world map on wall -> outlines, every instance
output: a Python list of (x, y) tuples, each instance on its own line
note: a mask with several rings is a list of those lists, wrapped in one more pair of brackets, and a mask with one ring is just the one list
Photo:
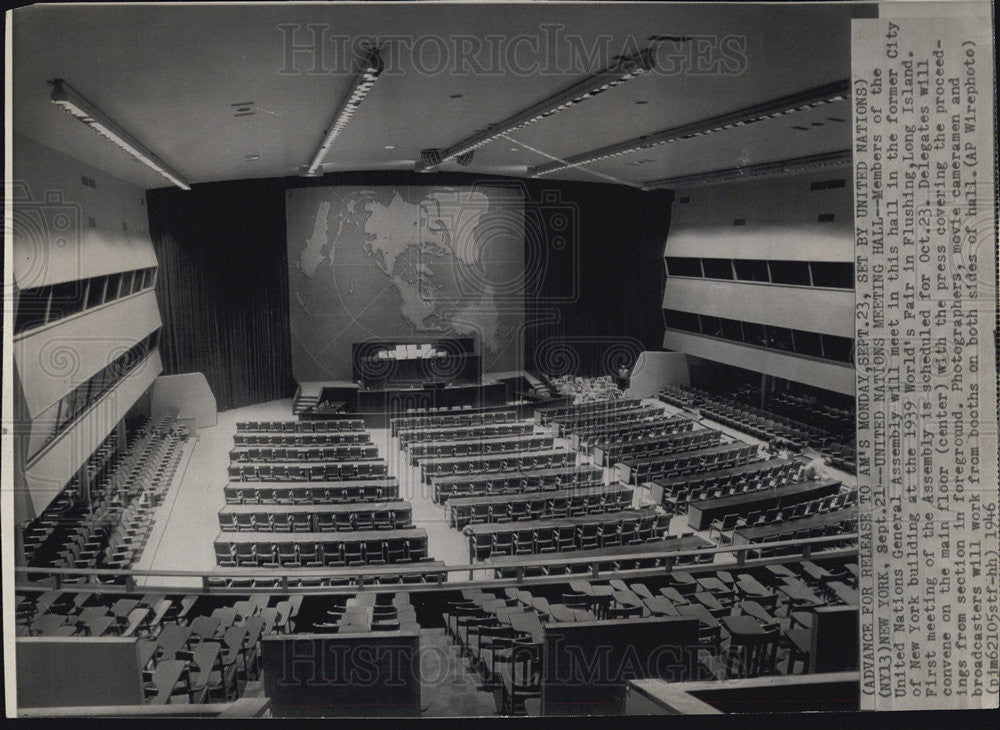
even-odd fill
[(474, 336), (481, 341), (486, 369), (502, 369), (517, 353), (507, 353), (524, 317), (512, 303), (519, 301), (523, 258), (523, 202), (512, 191), (489, 188), (447, 188), (415, 187), (355, 189), (331, 187), (290, 190), (287, 202), (290, 294), (294, 368), (298, 379), (349, 378), (351, 342), (390, 337), (410, 337), (425, 333), (431, 337)]

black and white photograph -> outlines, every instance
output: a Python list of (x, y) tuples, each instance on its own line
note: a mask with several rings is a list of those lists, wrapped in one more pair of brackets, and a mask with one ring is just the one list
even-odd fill
[(6, 12), (2, 490), (4, 706), (8, 718), (440, 718), (697, 715), (997, 708), (1000, 690), (998, 523), (996, 101), (992, 2), (540, 2), (28, 3)]

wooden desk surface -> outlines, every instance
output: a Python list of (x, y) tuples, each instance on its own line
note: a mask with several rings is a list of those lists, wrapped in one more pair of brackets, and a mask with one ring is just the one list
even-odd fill
[(275, 490), (316, 489), (344, 490), (361, 487), (369, 488), (373, 487), (386, 488), (398, 487), (398, 476), (387, 476), (371, 479), (332, 481), (230, 481), (226, 484), (226, 489), (271, 489)]

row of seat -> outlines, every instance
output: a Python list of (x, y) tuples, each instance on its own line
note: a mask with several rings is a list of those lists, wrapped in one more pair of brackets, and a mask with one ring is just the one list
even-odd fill
[(256, 481), (265, 482), (303, 481), (320, 482), (328, 482), (373, 479), (384, 479), (388, 474), (386, 464), (381, 460), (308, 463), (304, 464), (285, 463), (231, 463), (228, 468), (229, 480), (236, 482)]
[(783, 486), (798, 479), (802, 466), (797, 462), (785, 459), (771, 459), (762, 461), (753, 461), (740, 466), (701, 472), (681, 477), (659, 478), (650, 481), (662, 491), (661, 503), (665, 510), (672, 514), (682, 514), (688, 502), (731, 493), (746, 493)]
[(664, 414), (664, 410), (656, 406), (640, 404), (623, 408), (601, 411), (576, 417), (568, 420), (553, 419), (547, 424), (557, 435), (567, 437), (574, 433), (585, 432), (595, 429), (602, 430), (630, 424), (638, 424)]
[(387, 631), (400, 631), (419, 632), (420, 628), (416, 618), (416, 611), (410, 602), (408, 593), (376, 593), (366, 592), (353, 595), (328, 596), (323, 599), (323, 614), (320, 619), (312, 623), (311, 630), (316, 633), (367, 633)]
[(399, 495), (398, 477), (392, 476), (378, 479), (324, 483), (318, 483), (314, 485), (280, 484), (267, 485), (250, 482), (229, 482), (224, 489), (226, 504), (343, 504), (397, 499)]
[(339, 445), (366, 444), (370, 443), (370, 435), (365, 431), (335, 431), (337, 432), (277, 433), (266, 433), (237, 432), (234, 436), (234, 443), (236, 447), (247, 446), (264, 446), (281, 447)]
[(765, 511), (756, 510), (745, 513), (732, 513), (713, 520), (710, 526), (710, 536), (714, 535), (722, 544), (732, 542), (734, 530), (746, 527), (786, 523), (801, 518), (833, 512), (857, 505), (858, 490), (849, 490), (833, 495), (794, 504), (775, 507)]
[[(526, 562), (525, 556), (494, 557), (489, 560), (497, 579), (528, 577), (590, 574), (594, 565), (602, 572), (615, 572), (664, 568), (674, 566), (713, 563), (714, 554), (701, 551), (716, 547), (715, 543), (697, 536), (692, 532), (688, 531), (677, 535), (667, 535), (661, 539), (648, 542), (611, 547), (570, 550), (563, 553), (550, 553)], [(559, 556), (566, 557), (566, 562), (560, 562)], [(689, 553), (684, 555), (675, 555), (679, 552)], [(506, 564), (515, 561), (517, 566)]]
[(566, 406), (539, 408), (535, 410), (535, 424), (544, 426), (554, 422), (570, 424), (586, 417), (620, 411), (636, 409), (641, 406), (641, 400), (633, 398), (622, 398), (590, 401)]
[(577, 454), (574, 450), (558, 449), (498, 456), (482, 456), (448, 458), (423, 460), (420, 465), (421, 482), (432, 485), (432, 479), (436, 477), (538, 470), (576, 465)]
[(67, 496), (57, 501), (25, 530), (24, 543), (29, 565), (37, 567), (114, 568), (128, 567), (139, 557), (149, 536), (156, 507), (161, 504), (173, 480), (188, 434), (186, 427), (177, 425), (172, 415), (165, 414), (148, 421), (133, 433), (131, 444), (121, 456), (109, 457), (104, 452), (97, 457), (105, 463), (91, 489), (89, 504), (79, 503), (60, 508)]
[(613, 444), (604, 444), (592, 448), (592, 455), (596, 462), (609, 467), (620, 461), (660, 457), (669, 454), (696, 450), (720, 444), (722, 440), (722, 433), (709, 429), (698, 430), (664, 435), (647, 436), (641, 439), (629, 441), (620, 441)]
[(467, 476), (458, 476), (436, 477), (432, 479), (434, 501), (440, 503), (446, 502), (455, 497), (461, 497), (526, 494), (564, 489), (579, 489), (593, 487), (603, 484), (604, 478), (603, 472), (600, 468), (592, 466), (568, 466), (546, 469), (536, 469), (511, 472), (478, 474)]
[(656, 479), (688, 475), (746, 464), (757, 458), (759, 447), (741, 442), (737, 442), (723, 444), (691, 451), (633, 460), (626, 460), (616, 465), (622, 481), (635, 484)]
[(427, 558), (427, 534), (422, 529), (410, 528), (395, 531), (359, 532), (329, 533), (317, 534), (295, 533), (307, 539), (287, 539), (278, 533), (258, 533), (254, 542), (238, 542), (228, 533), (220, 534), (214, 545), (219, 567), (253, 567), (276, 568), (311, 567), (338, 567), (364, 565), (388, 565), (421, 561)]
[(375, 444), (363, 444), (284, 447), (237, 447), (229, 451), (230, 461), (238, 463), (257, 462), (271, 463), (356, 461), (373, 460), (378, 459), (378, 450)]
[(622, 485), (607, 487), (601, 486), (584, 489), (569, 489), (540, 494), (513, 494), (508, 496), (488, 497), (452, 498), (447, 501), (447, 515), (450, 526), (460, 529), (467, 525), (579, 516), (625, 510), (632, 506), (633, 490)]
[(363, 418), (342, 418), (332, 419), (307, 420), (256, 421), (236, 422), (237, 433), (319, 433), (345, 431), (363, 431), (365, 427)]
[(263, 505), (250, 511), (243, 506), (223, 508), (218, 514), (222, 532), (342, 532), (401, 529), (412, 525), (412, 509), (409, 502), (400, 501), (391, 503), (346, 505), (349, 509), (334, 511), (325, 511), (321, 505), (309, 505), (298, 508), (294, 506), (283, 508), (278, 505), (268, 508)]
[(463, 529), (469, 540), (470, 560), (486, 560), (494, 556), (540, 554), (644, 543), (662, 539), (669, 529), (669, 517), (651, 510), (639, 511), (630, 510), (584, 517), (504, 523), (471, 525)]
[(392, 437), (397, 437), (402, 430), (428, 429), (465, 426), (478, 426), (513, 422), (517, 420), (517, 412), (513, 409), (499, 409), (497, 410), (466, 412), (443, 412), (420, 415), (409, 415), (390, 419), (390, 433)]
[(451, 441), (412, 443), (407, 447), (411, 465), (420, 463), (423, 459), (501, 454), (516, 454), (551, 449), (554, 443), (554, 437), (548, 434), (477, 438)]
[(406, 429), (399, 431), (398, 436), (401, 447), (405, 448), (414, 443), (437, 442), (524, 435), (531, 434), (535, 428), (531, 421), (513, 421), (497, 424), (465, 426), (452, 426), (433, 428)]
[[(311, 589), (316, 588), (358, 586), (358, 576), (352, 573), (342, 575), (334, 573), (318, 576), (314, 575), (306, 576), (298, 575), (293, 571), (287, 571), (280, 577), (266, 577), (210, 576), (205, 579), (206, 586), (210, 589), (220, 588), (229, 589), (306, 588)], [(364, 584), (396, 585), (440, 584), (446, 580), (445, 563), (425, 558), (415, 563), (403, 563), (408, 570), (404, 573), (381, 572), (376, 575), (364, 575)]]
[(655, 413), (637, 420), (630, 420), (580, 428), (568, 434), (575, 448), (584, 450), (611, 445), (621, 441), (631, 441), (655, 436), (672, 434), (692, 430), (695, 422), (687, 416), (670, 416), (664, 411), (658, 409)]

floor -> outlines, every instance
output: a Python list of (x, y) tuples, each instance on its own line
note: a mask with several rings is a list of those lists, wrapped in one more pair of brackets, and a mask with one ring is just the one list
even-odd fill
[(468, 717), (491, 716), (497, 714), (493, 692), (478, 690), (479, 677), (442, 629), (425, 629), (420, 632), (421, 663), (420, 663), (422, 706), (421, 716), (426, 718), (439, 717)]
[[(182, 478), (175, 481), (157, 513), (153, 532), (141, 557), (134, 567), (140, 569), (208, 572), (216, 567), (213, 543), (219, 532), (217, 513), (225, 504), (223, 487), (227, 480), (228, 453), (232, 446), (237, 422), (249, 420), (279, 420), (291, 418), (291, 399), (283, 399), (219, 413), (217, 425), (200, 430)], [(400, 478), (400, 498), (412, 503), (414, 524), (427, 530), (430, 556), (452, 566), (468, 564), (468, 544), (462, 534), (447, 524), (444, 508), (433, 502), (429, 487), (420, 483), (418, 469), (410, 466), (387, 429), (368, 429), (373, 441), (388, 464), (389, 471)], [(156, 576), (149, 581), (168, 586), (193, 587), (200, 585), (200, 579), (186, 576)], [(764, 443), (736, 430), (702, 418), (705, 425), (750, 443)], [(841, 479), (845, 484), (856, 485), (856, 477), (828, 467), (828, 477)], [(676, 516), (671, 524), (670, 534), (679, 534), (688, 528), (685, 516)], [(465, 580), (470, 574), (463, 572), (449, 575), (451, 580)], [(681, 409), (652, 400), (672, 413), (681, 413)], [(647, 501), (641, 488), (636, 495), (636, 503)], [(475, 571), (474, 578), (488, 577), (488, 571)], [(614, 478), (612, 469), (605, 469), (607, 483)], [(563, 439), (556, 439), (556, 445), (569, 445)], [(589, 463), (589, 457), (581, 457), (581, 463)]]

